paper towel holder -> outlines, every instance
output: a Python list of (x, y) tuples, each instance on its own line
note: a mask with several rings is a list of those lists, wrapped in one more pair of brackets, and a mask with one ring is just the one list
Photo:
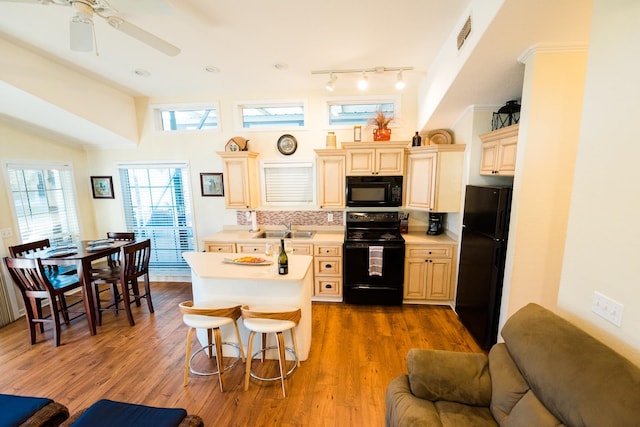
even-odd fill
[(256, 211), (255, 210), (251, 210), (247, 213), (249, 213), (249, 218), (251, 222), (251, 227), (249, 231), (250, 232), (256, 232), (260, 231), (260, 229), (257, 224), (256, 213)]

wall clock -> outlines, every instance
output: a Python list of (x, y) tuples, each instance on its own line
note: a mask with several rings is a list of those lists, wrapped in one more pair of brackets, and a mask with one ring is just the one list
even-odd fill
[(285, 155), (291, 155), (296, 151), (297, 147), (297, 139), (293, 136), (288, 134), (284, 134), (278, 139), (277, 146), (279, 152)]

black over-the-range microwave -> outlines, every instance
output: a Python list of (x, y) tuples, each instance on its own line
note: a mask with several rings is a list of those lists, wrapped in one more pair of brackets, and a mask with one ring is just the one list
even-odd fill
[(349, 207), (397, 207), (402, 205), (402, 194), (403, 176), (346, 176), (346, 205)]

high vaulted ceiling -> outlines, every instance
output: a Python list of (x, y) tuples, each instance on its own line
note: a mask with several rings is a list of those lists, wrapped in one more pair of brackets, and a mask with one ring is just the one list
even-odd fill
[[(263, 1), (155, 0), (108, 0), (124, 19), (180, 48), (178, 56), (168, 56), (112, 28), (101, 18), (94, 16), (95, 36), (99, 54), (72, 51), (69, 46), (69, 22), (75, 12), (72, 7), (39, 4), (37, 0), (0, 0), (0, 37), (33, 50), (39, 54), (113, 86), (132, 96), (185, 99), (230, 93), (245, 97), (255, 93), (274, 98), (280, 93), (304, 93), (321, 89), (329, 76), (311, 74), (315, 70), (390, 67), (414, 67), (413, 71), (403, 73), (409, 90), (418, 91), (418, 86), (432, 70), (433, 62), (446, 40), (458, 32), (466, 17), (482, 6), (482, 1), (462, 0), (360, 0), (309, 2), (294, 0)], [(428, 119), (431, 125), (450, 126), (452, 118), (470, 104), (500, 105), (521, 92), (523, 66), (517, 62), (517, 56), (533, 44), (587, 43), (591, 8), (590, 0), (507, 0), (448, 89)], [(348, 76), (339, 75), (336, 93), (358, 95)], [(397, 75), (386, 72), (381, 83), (391, 86)], [(151, 75), (139, 76), (134, 70), (146, 70)], [(204, 67), (215, 67), (219, 72), (207, 73)]]

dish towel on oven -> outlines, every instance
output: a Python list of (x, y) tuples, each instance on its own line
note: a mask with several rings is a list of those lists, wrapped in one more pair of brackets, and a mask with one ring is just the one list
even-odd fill
[(383, 260), (383, 252), (384, 246), (369, 246), (369, 276), (382, 276)]

